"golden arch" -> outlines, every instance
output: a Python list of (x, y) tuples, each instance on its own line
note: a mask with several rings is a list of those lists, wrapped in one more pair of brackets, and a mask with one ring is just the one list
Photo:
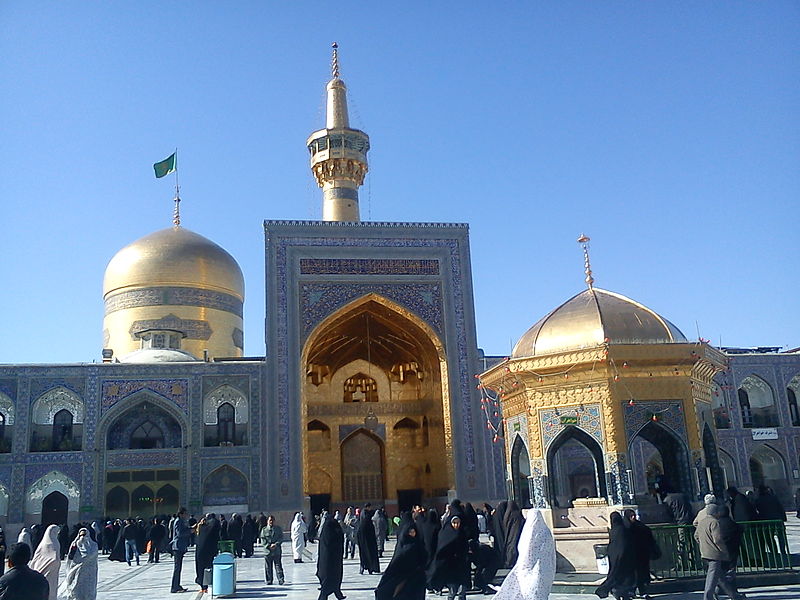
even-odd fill
[[(421, 484), (434, 496), (456, 487), (453, 463), (449, 373), (444, 344), (431, 326), (413, 312), (375, 293), (370, 293), (341, 307), (315, 326), (304, 342), (299, 368), (302, 423), (318, 419), (329, 425), (334, 439), (342, 440), (357, 426), (367, 425), (366, 419), (373, 418), (375, 427), (385, 427), (387, 497), (394, 497), (396, 485), (402, 481), (401, 470), (411, 462), (425, 475)], [(311, 457), (307, 432), (303, 431), (303, 487), (308, 492), (311, 463), (329, 473), (334, 483), (332, 502), (341, 500), (341, 457), (334, 447), (328, 453), (314, 452)], [(429, 450), (418, 444), (403, 456), (397, 456), (392, 427), (406, 416), (425, 425), (425, 439), (430, 439)], [(378, 402), (342, 402), (343, 392), (337, 388), (357, 373), (376, 380)], [(428, 457), (439, 455), (441, 463), (437, 464)]]

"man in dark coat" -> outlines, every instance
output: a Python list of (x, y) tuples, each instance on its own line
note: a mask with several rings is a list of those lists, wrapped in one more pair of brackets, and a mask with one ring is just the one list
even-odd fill
[(160, 554), (163, 543), (166, 536), (166, 527), (162, 524), (158, 518), (154, 518), (152, 527), (150, 528), (149, 535), (150, 550), (148, 559), (148, 563), (158, 563), (160, 559)]
[(726, 491), (730, 505), (731, 517), (737, 522), (755, 521), (758, 517), (755, 507), (752, 504), (744, 495), (740, 493), (736, 487), (729, 487)]
[[(761, 483), (758, 487), (758, 496), (756, 500), (756, 507), (758, 512), (759, 520), (774, 520), (786, 522), (787, 518), (785, 509), (780, 501), (770, 488)], [(766, 547), (774, 567), (784, 562), (777, 554), (777, 547), (775, 543), (777, 537), (782, 556), (787, 556), (787, 550), (784, 536), (780, 534), (766, 538)]]
[(10, 546), (8, 554), (8, 562), (9, 570), (0, 579), (0, 599), (27, 600), (47, 600), (49, 595), (49, 584), (46, 578), (40, 573), (27, 566), (32, 556), (30, 547), (24, 543), (17, 543)]
[(635, 511), (627, 508), (624, 512), (625, 525), (629, 527), (635, 554), (635, 573), (636, 585), (640, 595), (646, 599), (650, 597), (647, 592), (650, 581), (650, 561), (660, 559), (661, 553), (650, 528), (639, 520)]
[(243, 524), (242, 531), (242, 546), (245, 558), (249, 558), (253, 556), (254, 550), (254, 544), (259, 534), (256, 522), (251, 515), (248, 514)]
[[(740, 551), (741, 541), (743, 533), (743, 527), (734, 521), (730, 516), (730, 512), (727, 506), (721, 505), (719, 511), (719, 515), (718, 520), (721, 537), (729, 556), (728, 560), (723, 562), (722, 569), (724, 573), (722, 577), (736, 587), (736, 569)], [(718, 593), (720, 589), (718, 585)]]
[[(695, 516), (691, 504), (690, 498), (685, 493), (668, 489), (669, 491), (664, 495), (663, 500), (664, 504), (668, 507), (673, 523), (680, 525), (688, 525), (692, 524)], [(690, 542), (691, 530), (686, 528), (679, 528), (677, 532), (678, 536), (676, 549), (680, 567), (684, 569), (695, 569), (700, 568), (700, 562), (699, 557), (695, 556), (694, 549)]]
[(722, 535), (718, 518), (722, 515), (722, 506), (710, 505), (707, 512), (708, 517), (700, 522), (694, 536), (698, 544), (701, 556), (707, 565), (707, 572), (703, 600), (714, 600), (718, 584), (732, 600), (740, 600), (742, 597), (727, 576), (726, 565), (730, 564), (731, 557)]
[(375, 529), (372, 522), (373, 512), (369, 503), (367, 503), (361, 513), (356, 534), (359, 551), (360, 569), (361, 575), (366, 570), (371, 574), (376, 573), (380, 573), (380, 569), (378, 557), (378, 550)]
[[(341, 600), (345, 598), (341, 590), (343, 571), (344, 537), (341, 527), (330, 513), (326, 513), (324, 521), (321, 525), (319, 536), (318, 557), (316, 574), (320, 582), (320, 592), (317, 600), (327, 600), (330, 594), (334, 594), (337, 599)], [(369, 527), (361, 527), (370, 529), (374, 532), (374, 528), (368, 523)]]

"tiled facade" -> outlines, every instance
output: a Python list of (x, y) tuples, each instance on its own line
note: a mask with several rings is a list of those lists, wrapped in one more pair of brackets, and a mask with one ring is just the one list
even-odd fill
[[(751, 457), (755, 457), (785, 483), (769, 482), (788, 509), (793, 506), (793, 495), (800, 486), (800, 421), (792, 407), (790, 388), (793, 392), (800, 381), (800, 351), (780, 352), (775, 349), (733, 349), (725, 349), (729, 362), (728, 370), (717, 375), (713, 400), (721, 462), (725, 468), (728, 483), (743, 489), (751, 489), (758, 483), (758, 474), (751, 471)], [(739, 391), (746, 379), (754, 377), (765, 384), (766, 397), (771, 396), (774, 403), (774, 418), (769, 427), (746, 427), (747, 413), (742, 408)], [(800, 393), (795, 392), (795, 403)]]
[[(103, 515), (105, 510), (106, 474), (113, 471), (177, 470), (179, 474), (179, 503), (199, 512), (204, 505), (204, 484), (215, 469), (226, 466), (233, 468), (246, 479), (247, 495), (245, 503), (254, 509), (263, 506), (264, 489), (262, 460), (264, 432), (269, 425), (262, 418), (264, 361), (232, 361), (216, 363), (121, 364), (29, 365), (0, 366), (0, 412), (5, 418), (3, 438), (12, 440), (9, 451), (0, 453), (0, 520), (4, 525), (35, 522), (40, 519), (42, 499), (52, 491), (58, 491), (69, 498), (69, 522)], [(81, 448), (73, 451), (30, 451), (31, 430), (35, 426), (31, 408), (54, 390), (67, 390), (83, 409)], [(237, 419), (237, 427), (246, 427), (246, 446), (204, 446), (203, 408), (207, 398), (223, 386), (234, 387), (247, 402), (247, 422)], [(145, 404), (169, 416), (170, 422), (177, 425), (178, 442), (164, 436), (170, 447), (128, 450), (124, 440), (108, 440), (120, 430), (120, 421)]]

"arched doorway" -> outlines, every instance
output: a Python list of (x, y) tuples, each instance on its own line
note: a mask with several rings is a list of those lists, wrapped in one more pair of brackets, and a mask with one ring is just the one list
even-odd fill
[(717, 452), (721, 470), (724, 478), (724, 486), (727, 490), (728, 487), (738, 487), (740, 483), (735, 461), (733, 459), (728, 453), (721, 449)]
[(785, 465), (783, 458), (778, 452), (769, 446), (765, 445), (761, 445), (754, 450), (750, 456), (749, 463), (753, 487), (757, 489), (759, 485), (764, 485), (771, 488), (779, 498), (786, 498), (789, 494)]
[[(334, 481), (331, 502), (335, 503), (367, 498), (384, 500), (407, 488), (406, 466), (419, 474), (419, 489), (425, 498), (443, 498), (454, 485), (453, 454), (461, 440), (451, 440), (448, 369), (443, 345), (430, 325), (406, 309), (376, 294), (369, 294), (335, 311), (311, 332), (303, 348), (302, 414), (306, 424), (303, 437), (303, 488), (310, 491), (312, 467), (324, 467)], [(360, 437), (350, 441), (332, 458), (327, 448), (328, 432), (332, 432), (331, 448), (359, 430), (364, 429), (375, 437), (371, 441)], [(359, 444), (373, 456), (359, 457), (348, 451), (349, 444)], [(393, 458), (385, 463), (383, 455)]]
[(342, 484), (342, 492), (343, 500), (347, 502), (384, 501), (384, 449), (382, 441), (372, 433), (364, 429), (359, 429), (344, 440), (341, 446)]
[[(683, 492), (693, 496), (694, 492), (688, 458), (688, 454), (685, 444), (669, 429), (656, 421), (650, 421), (639, 431), (631, 442), (631, 447), (638, 438), (649, 443), (657, 451), (650, 457), (651, 469), (653, 464), (659, 464), (662, 474), (656, 481), (654, 486), (658, 492), (671, 491)], [(648, 465), (639, 464), (637, 453), (630, 453), (632, 457), (632, 468), (635, 473), (648, 469)]]
[(124, 488), (118, 485), (110, 489), (106, 495), (106, 506), (105, 515), (114, 518), (125, 518), (130, 516), (130, 493)]
[(69, 502), (67, 497), (58, 491), (54, 491), (47, 495), (42, 502), (42, 525), (46, 526), (51, 524), (62, 525), (67, 523)]
[(145, 518), (148, 516), (155, 515), (157, 510), (155, 495), (152, 488), (147, 485), (140, 485), (134, 489), (131, 495), (131, 516)]
[(163, 448), (179, 448), (182, 444), (182, 427), (176, 418), (166, 410), (154, 402), (147, 400), (137, 403), (116, 418), (107, 431), (107, 450), (126, 449), (145, 450)]
[(203, 490), (203, 504), (207, 507), (232, 507), (228, 509), (232, 511), (234, 506), (239, 510), (247, 510), (248, 481), (244, 474), (232, 467), (225, 465), (211, 472), (205, 479)]
[(705, 424), (703, 432), (703, 449), (705, 458), (706, 466), (710, 475), (710, 480), (711, 489), (715, 495), (722, 498), (725, 487), (724, 475), (721, 469), (716, 442), (708, 424)]
[(512, 481), (512, 489), (514, 498), (521, 508), (531, 508), (531, 503), (529, 482), (530, 470), (530, 461), (528, 451), (521, 437), (517, 435), (513, 443), (511, 455)]
[(158, 514), (176, 514), (179, 508), (179, 492), (173, 485), (169, 484), (160, 487), (156, 495), (158, 502)]
[(594, 438), (580, 428), (571, 425), (566, 427), (551, 443), (547, 451), (547, 461), (550, 501), (552, 507), (569, 507), (573, 499), (580, 497), (606, 497), (605, 473), (602, 448)]

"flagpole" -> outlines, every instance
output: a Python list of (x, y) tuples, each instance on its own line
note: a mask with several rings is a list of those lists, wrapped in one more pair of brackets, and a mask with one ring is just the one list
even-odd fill
[(174, 171), (175, 175), (175, 195), (174, 199), (175, 205), (173, 217), (173, 223), (175, 227), (179, 227), (181, 222), (180, 219), (180, 210), (179, 206), (180, 202), (180, 192), (178, 176), (177, 161), (177, 146), (175, 152), (175, 167)]

